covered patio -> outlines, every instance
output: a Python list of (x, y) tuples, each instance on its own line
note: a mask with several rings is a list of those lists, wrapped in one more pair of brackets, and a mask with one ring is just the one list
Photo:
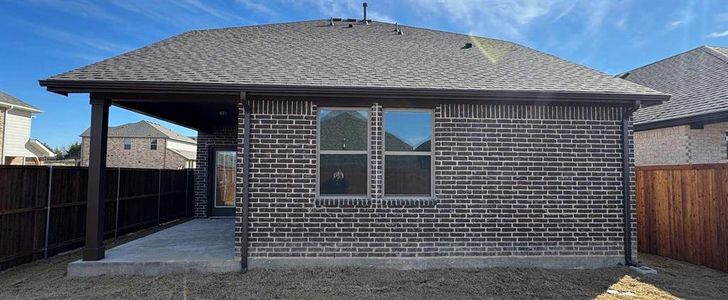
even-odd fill
[(93, 261), (78, 260), (68, 265), (68, 277), (79, 277), (105, 275), (136, 275), (153, 276), (172, 273), (203, 272), (213, 273), (234, 272), (241, 270), (240, 260), (235, 258), (234, 251), (234, 218), (217, 218), (205, 219), (197, 218), (171, 227), (107, 250), (104, 258)]

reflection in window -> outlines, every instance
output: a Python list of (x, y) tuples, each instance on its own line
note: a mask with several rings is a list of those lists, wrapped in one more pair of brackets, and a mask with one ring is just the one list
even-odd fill
[(430, 196), (432, 187), (432, 115), (430, 111), (402, 111), (384, 111), (385, 146), (384, 177), (384, 193), (388, 196)]
[(368, 111), (360, 109), (321, 109), (319, 113), (319, 195), (367, 195), (367, 173), (368, 119)]
[(157, 150), (157, 143), (158, 143), (157, 139), (151, 139), (150, 144), (150, 150)]
[(131, 138), (123, 138), (123, 149), (126, 150), (130, 150), (131, 148)]

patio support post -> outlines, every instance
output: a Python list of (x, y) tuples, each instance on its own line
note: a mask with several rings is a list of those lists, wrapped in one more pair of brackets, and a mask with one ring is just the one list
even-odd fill
[(86, 219), (86, 227), (85, 246), (83, 250), (83, 261), (96, 261), (104, 258), (105, 252), (103, 243), (104, 231), (104, 215), (105, 211), (104, 202), (106, 194), (106, 166), (108, 119), (109, 107), (111, 103), (111, 99), (101, 98), (91, 93), (90, 102), (92, 108), (91, 115), (89, 160), (88, 173), (88, 181)]

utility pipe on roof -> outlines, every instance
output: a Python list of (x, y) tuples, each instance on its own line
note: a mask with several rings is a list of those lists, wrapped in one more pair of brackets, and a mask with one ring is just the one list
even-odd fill
[(622, 140), (621, 139), (622, 147), (622, 186), (623, 198), (622, 205), (623, 211), (624, 249), (625, 265), (630, 266), (635, 265), (632, 259), (632, 229), (631, 182), (630, 178), (631, 172), (630, 166), (629, 143), (629, 124), (633, 112), (639, 108), (641, 104), (639, 100), (637, 100), (632, 107), (623, 107), (622, 112), (621, 128)]

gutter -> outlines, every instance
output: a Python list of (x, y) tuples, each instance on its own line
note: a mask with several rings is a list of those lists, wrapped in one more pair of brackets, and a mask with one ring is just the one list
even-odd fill
[(16, 107), (13, 105), (8, 104), (8, 109), (4, 110), (3, 129), (3, 135), (1, 143), (2, 141), (2, 152), (0, 158), (0, 165), (4, 165), (5, 163), (6, 151), (7, 151), (6, 147), (8, 118), (8, 113)]
[(430, 88), (412, 88), (365, 86), (320, 86), (298, 85), (243, 84), (171, 82), (125, 81), (85, 81), (52, 79), (39, 81), (40, 85), (44, 87), (49, 91), (65, 95), (73, 93), (171, 93), (209, 94), (222, 95), (238, 95), (241, 90), (246, 92), (248, 96), (297, 96), (349, 98), (373, 97), (395, 99), (432, 100), (479, 100), (502, 101), (599, 103), (609, 103), (621, 105), (632, 104), (637, 100), (642, 101), (643, 105), (660, 104), (665, 101), (669, 100), (670, 96), (662, 93), (648, 94), (593, 92), (573, 92), (552, 90), (528, 90), (522, 91), (502, 90), (464, 89)]
[(243, 178), (241, 224), (241, 272), (247, 272), (248, 268), (248, 221), (249, 213), (248, 209), (250, 192), (249, 193), (250, 181), (250, 147), (251, 117), (251, 104), (245, 91), (240, 91), (240, 100), (243, 106), (244, 112), (243, 161)]
[(623, 197), (622, 201), (623, 215), (624, 250), (625, 264), (627, 266), (633, 266), (635, 265), (632, 258), (632, 217), (631, 194), (631, 179), (629, 139), (629, 125), (632, 115), (641, 105), (640, 101), (636, 101), (634, 105), (630, 107), (628, 106), (624, 107), (622, 113), (621, 133), (622, 137), (621, 141), (622, 151), (622, 187)]

